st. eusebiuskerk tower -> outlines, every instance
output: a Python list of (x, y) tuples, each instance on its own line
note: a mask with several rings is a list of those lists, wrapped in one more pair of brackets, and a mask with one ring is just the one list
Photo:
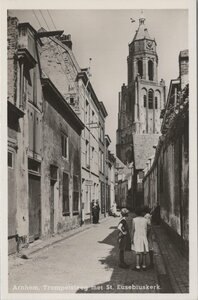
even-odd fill
[(145, 19), (142, 13), (139, 22), (139, 26), (132, 41), (129, 45), (129, 54), (127, 58), (128, 70), (128, 85), (123, 84), (119, 96), (118, 126), (117, 133), (117, 142), (116, 149), (117, 155), (124, 163), (131, 162), (133, 154), (132, 151), (132, 135), (137, 134), (159, 134), (161, 125), (160, 116), (160, 111), (164, 108), (165, 100), (165, 84), (164, 80), (158, 81), (158, 56), (156, 50), (157, 45), (155, 39), (151, 38), (145, 25)]

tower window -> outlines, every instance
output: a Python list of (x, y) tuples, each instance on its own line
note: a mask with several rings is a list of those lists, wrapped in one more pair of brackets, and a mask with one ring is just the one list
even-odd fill
[(153, 81), (154, 74), (152, 73), (154, 73), (153, 70), (153, 63), (150, 59), (148, 62), (148, 74), (149, 80)]
[(148, 94), (148, 103), (149, 109), (152, 109), (153, 107), (153, 92), (151, 89)]
[(159, 98), (155, 97), (155, 109), (159, 108), (158, 107), (158, 99)]
[(145, 94), (143, 97), (144, 103), (144, 107), (146, 107), (147, 106), (146, 101), (147, 99), (145, 98), (147, 98)]
[(141, 78), (142, 78), (143, 74), (143, 65), (142, 60), (138, 60), (137, 64), (138, 66), (138, 72)]
[(12, 168), (13, 166), (13, 153), (8, 151), (8, 167)]

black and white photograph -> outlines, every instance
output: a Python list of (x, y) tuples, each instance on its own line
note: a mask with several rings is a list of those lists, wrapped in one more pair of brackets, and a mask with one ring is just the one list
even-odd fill
[(2, 46), (2, 76), (1, 81), (3, 106), (1, 128), (2, 152), (1, 185), (3, 193), (2, 218), (2, 266), (1, 275), (2, 299), (72, 299), (91, 299), (89, 295), (111, 299), (117, 294), (128, 299), (156, 299), (197, 299), (197, 172), (197, 126), (196, 119), (197, 113), (195, 36), (196, 28), (195, 17), (196, 1), (183, 1), (174, 1), (142, 1), (138, 4), (130, 1), (99, 5), (97, 1), (75, 5), (68, 1), (60, 7), (51, 1), (29, 5), (21, 0), (18, 6), (11, 1), (4, 1), (3, 19), (4, 23)]

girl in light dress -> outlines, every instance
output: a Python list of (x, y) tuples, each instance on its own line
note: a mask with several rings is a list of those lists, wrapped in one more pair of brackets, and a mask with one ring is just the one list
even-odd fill
[(142, 208), (138, 207), (135, 212), (137, 216), (133, 219), (132, 232), (132, 250), (134, 250), (136, 254), (136, 267), (133, 269), (136, 271), (140, 271), (140, 263), (142, 260), (142, 269), (146, 271), (146, 255), (149, 251), (147, 235), (147, 228), (148, 224), (147, 219), (143, 217), (142, 213)]

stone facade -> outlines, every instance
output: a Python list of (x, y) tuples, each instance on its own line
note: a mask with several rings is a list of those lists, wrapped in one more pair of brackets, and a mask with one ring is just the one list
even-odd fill
[(43, 174), (42, 189), (44, 191), (42, 199), (42, 207), (45, 214), (42, 224), (42, 231), (44, 236), (63, 231), (66, 231), (72, 228), (80, 226), (82, 221), (81, 184), (81, 131), (84, 127), (83, 123), (78, 118), (74, 113), (61, 95), (56, 90), (50, 80), (43, 79), (43, 151), (42, 174)]
[[(8, 17), (8, 200), (9, 254), (20, 250), (21, 246), (26, 245), (38, 238), (43, 238), (49, 235), (62, 230), (67, 230), (81, 224), (81, 197), (80, 193), (81, 183), (81, 131), (84, 127), (84, 125), (62, 97), (53, 84), (52, 85), (56, 95), (52, 101), (48, 93), (48, 98), (44, 98), (42, 78), (48, 80), (47, 76), (43, 74), (41, 63), (42, 43), (33, 27), (28, 23), (18, 23), (18, 19)], [(69, 175), (70, 192), (69, 195), (69, 216), (64, 216), (62, 207), (63, 176), (64, 169)], [(69, 150), (69, 161), (63, 161), (61, 132), (65, 131), (68, 138)], [(78, 198), (74, 215), (73, 206), (74, 191), (76, 200), (78, 192)], [(60, 110), (60, 102), (57, 106), (55, 99), (62, 102), (62, 110)], [(57, 151), (54, 151), (54, 146), (56, 146)], [(52, 131), (51, 127), (52, 123), (54, 127)], [(52, 175), (56, 177), (51, 178)]]
[(76, 227), (88, 222), (92, 222), (91, 202), (97, 200), (101, 208), (101, 214), (105, 217), (107, 209), (107, 199), (108, 171), (106, 167), (105, 120), (107, 113), (104, 104), (98, 100), (90, 81), (89, 69), (81, 69), (78, 64), (72, 51), (71, 35), (63, 35), (63, 31), (50, 32), (42, 28), (37, 32), (29, 23), (19, 23), (17, 18), (8, 17), (8, 168), (9, 241), (10, 253), (14, 252), (22, 246), (39, 238), (45, 238), (53, 234)]
[(130, 209), (132, 208), (132, 183), (133, 185), (132, 179), (134, 171), (133, 164), (134, 163), (132, 163), (128, 165), (123, 164), (118, 158), (119, 157), (115, 157), (116, 160), (115, 165), (115, 201), (118, 208), (121, 208), (126, 207)]
[[(41, 39), (43, 44), (41, 56), (43, 72), (48, 76), (57, 87), (64, 98), (78, 116), (85, 126), (81, 136), (81, 157), (82, 179), (81, 185), (82, 201), (82, 222), (91, 222), (91, 202), (97, 200), (101, 208), (101, 213), (105, 215), (105, 203), (106, 199), (104, 183), (105, 145), (104, 141), (105, 129), (105, 120), (107, 113), (103, 103), (99, 101), (90, 82), (89, 69), (81, 69), (76, 60), (72, 51), (71, 42), (71, 36), (67, 39), (64, 35), (58, 38), (56, 37), (45, 37)], [(41, 28), (40, 32), (44, 32), (45, 30)]]
[[(153, 141), (152, 135), (158, 137), (160, 132), (161, 122), (160, 118), (161, 110), (164, 109), (165, 101), (165, 84), (164, 80), (158, 81), (158, 56), (156, 50), (156, 43), (155, 39), (151, 38), (145, 25), (145, 19), (142, 15), (139, 21), (139, 27), (132, 41), (129, 45), (129, 54), (127, 58), (128, 68), (128, 81), (127, 85), (123, 84), (119, 97), (118, 122), (117, 137), (116, 152), (119, 159), (126, 164), (134, 161), (134, 172), (132, 197), (133, 207), (143, 204), (143, 190), (141, 182), (143, 168), (138, 166), (139, 165), (136, 159), (136, 154), (139, 150), (139, 148), (144, 147), (144, 152), (142, 156), (147, 158), (154, 153), (153, 147), (157, 141)], [(139, 143), (135, 142), (139, 139)]]
[(145, 170), (144, 185), (144, 202), (151, 207), (155, 206), (158, 200), (160, 204), (161, 212), (161, 218), (169, 231), (182, 248), (188, 252), (189, 232), (189, 147), (189, 118), (188, 107), (189, 103), (188, 92), (188, 78), (187, 74), (188, 66), (188, 51), (186, 50), (180, 52), (179, 66), (180, 74), (178, 79), (172, 80), (171, 81), (166, 106), (163, 112), (163, 118), (161, 130), (162, 135), (157, 146), (155, 155)]
[(106, 183), (105, 164), (105, 155), (106, 151), (105, 136), (105, 119), (107, 116), (107, 112), (103, 103), (101, 102), (100, 101), (101, 110), (100, 108), (99, 115), (99, 132), (100, 130), (99, 137), (99, 175), (100, 187), (99, 191), (100, 199), (100, 205), (101, 211), (100, 209), (101, 217), (107, 216), (106, 215)]

